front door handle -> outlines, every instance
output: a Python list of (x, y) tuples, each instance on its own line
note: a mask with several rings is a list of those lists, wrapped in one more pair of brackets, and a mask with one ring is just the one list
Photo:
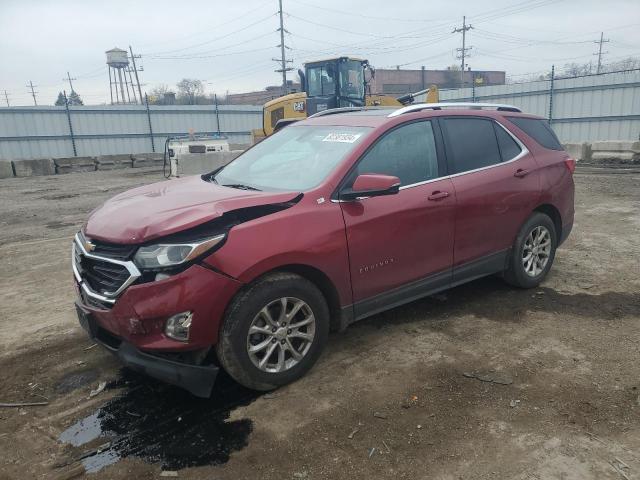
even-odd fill
[(519, 169), (514, 173), (514, 177), (520, 178), (524, 177), (529, 174), (529, 171), (525, 169)]
[(428, 196), (428, 200), (436, 201), (439, 200), (449, 197), (449, 193), (445, 191), (435, 191), (430, 195)]

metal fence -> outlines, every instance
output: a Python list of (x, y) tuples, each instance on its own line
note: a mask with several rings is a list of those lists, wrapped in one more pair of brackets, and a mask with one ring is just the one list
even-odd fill
[(198, 106), (102, 106), (54, 107), (50, 106), (30, 107), (0, 108), (0, 159), (20, 159), (107, 155), (125, 153), (163, 152), (165, 138), (169, 136), (185, 134), (192, 130), (197, 133), (222, 133), (229, 138), (230, 143), (246, 144), (251, 142), (251, 130), (262, 126), (262, 108), (258, 106), (236, 105), (220, 105), (217, 113), (214, 105)]
[(604, 140), (638, 140), (640, 133), (640, 70), (628, 71), (578, 77), (493, 86), (447, 90), (440, 90), (440, 101), (484, 102), (509, 104), (519, 107), (525, 112), (543, 116), (549, 119), (554, 129), (562, 142), (590, 142)]

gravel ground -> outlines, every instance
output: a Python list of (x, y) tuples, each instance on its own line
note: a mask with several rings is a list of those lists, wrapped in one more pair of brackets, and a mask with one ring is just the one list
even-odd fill
[[(640, 479), (640, 293), (640, 170), (580, 166), (576, 172), (576, 223), (571, 237), (558, 252), (552, 273), (540, 288), (526, 291), (511, 289), (498, 278), (483, 279), (361, 321), (342, 334), (334, 334), (318, 364), (304, 379), (266, 396), (245, 391), (222, 376), (212, 400), (199, 401), (174, 388), (124, 372), (107, 352), (94, 348), (76, 323), (70, 268), (70, 241), (90, 211), (104, 200), (128, 188), (162, 179), (158, 170), (124, 170), (0, 181), (0, 402), (49, 402), (43, 406), (0, 409), (0, 479), (49, 478), (159, 478), (162, 470), (177, 471), (180, 478), (251, 479), (392, 478), (423, 479)], [(102, 393), (90, 395), (103, 381), (108, 383)]]

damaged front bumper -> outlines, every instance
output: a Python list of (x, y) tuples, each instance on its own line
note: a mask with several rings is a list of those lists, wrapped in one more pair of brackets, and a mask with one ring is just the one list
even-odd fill
[(113, 335), (101, 327), (92, 316), (91, 312), (78, 302), (76, 302), (76, 309), (80, 324), (87, 332), (92, 340), (99, 344), (118, 357), (122, 364), (131, 369), (168, 383), (181, 387), (198, 397), (206, 398), (210, 396), (219, 368), (213, 365), (193, 365), (175, 361), (140, 351), (133, 345)]

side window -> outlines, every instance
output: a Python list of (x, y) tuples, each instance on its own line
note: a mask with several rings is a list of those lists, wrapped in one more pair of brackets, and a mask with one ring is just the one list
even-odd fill
[(274, 128), (277, 123), (280, 119), (284, 118), (284, 107), (279, 107), (271, 112), (271, 127)]
[(502, 161), (507, 161), (511, 160), (517, 156), (522, 152), (521, 148), (511, 136), (506, 132), (504, 128), (494, 122), (494, 126), (500, 150)]
[(432, 126), (430, 121), (421, 121), (400, 126), (383, 136), (365, 155), (359, 162), (352, 180), (359, 174), (370, 173), (385, 174), (399, 177), (402, 185), (409, 185), (438, 177), (438, 166), (435, 140)]
[(560, 151), (564, 150), (557, 137), (549, 125), (546, 120), (533, 118), (517, 117), (508, 117), (509, 121), (510, 121), (541, 145), (546, 148)]
[(448, 159), (451, 164), (450, 169), (453, 174), (472, 170), (496, 164), (501, 163), (501, 157), (492, 121), (487, 119), (471, 118), (445, 118), (443, 121), (446, 144), (449, 150)]

